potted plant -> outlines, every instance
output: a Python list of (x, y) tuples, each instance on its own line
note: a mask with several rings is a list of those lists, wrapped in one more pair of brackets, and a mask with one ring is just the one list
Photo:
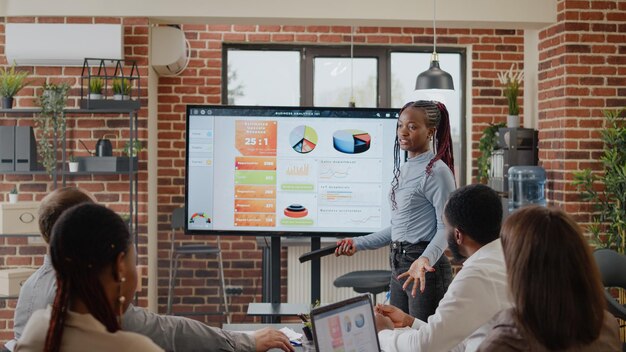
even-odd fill
[(129, 157), (135, 157), (143, 150), (143, 146), (140, 140), (136, 139), (134, 139), (132, 145), (133, 149), (132, 152), (132, 156), (130, 149), (131, 143), (127, 141), (124, 145), (123, 152), (123, 154)]
[[(602, 140), (604, 144), (603, 153), (600, 159), (603, 165), (603, 171), (595, 171), (588, 169), (574, 172), (574, 182), (581, 194), (581, 198), (585, 201), (591, 202), (596, 211), (593, 217), (593, 223), (587, 227), (592, 235), (592, 240), (596, 247), (613, 249), (622, 254), (626, 253), (626, 122), (625, 116), (620, 116), (624, 110), (603, 111), (605, 118), (605, 128), (600, 131)], [(597, 187), (600, 183), (604, 187)]]
[(497, 75), (501, 84), (505, 87), (503, 93), (507, 100), (508, 106), (507, 127), (512, 128), (516, 128), (520, 127), (519, 122), (519, 107), (517, 99), (519, 94), (519, 89), (520, 85), (523, 80), (523, 71), (514, 71), (514, 63), (508, 71), (500, 72)]
[(69, 160), (68, 164), (69, 172), (77, 172), (79, 167), (79, 163), (78, 162), (73, 154), (70, 154), (69, 156)]
[(23, 87), (29, 83), (26, 79), (30, 73), (26, 71), (15, 71), (15, 65), (12, 65), (9, 69), (2, 67), (0, 70), (0, 96), (2, 96), (2, 108), (7, 109), (12, 109), (14, 97)]
[(43, 92), (38, 99), (38, 104), (41, 108), (40, 114), (35, 115), (35, 122), (39, 132), (39, 138), (37, 139), (38, 147), (38, 153), (47, 172), (51, 177), (56, 168), (58, 144), (58, 139), (65, 135), (66, 123), (64, 110), (70, 86), (66, 83), (57, 84), (45, 83), (43, 88)]
[(89, 81), (89, 94), (88, 98), (92, 100), (100, 100), (102, 97), (102, 91), (104, 83), (103, 79), (99, 77), (91, 77)]
[(125, 78), (114, 78), (112, 81), (112, 87), (114, 95), (113, 98), (115, 100), (129, 100), (129, 98), (131, 87), (131, 83), (129, 79)]
[(489, 173), (491, 166), (491, 156), (498, 142), (498, 130), (506, 126), (504, 123), (498, 123), (496, 124), (491, 124), (483, 131), (483, 135), (479, 141), (479, 149), (481, 153), (477, 160), (477, 165), (478, 173), (477, 177), (479, 182), (486, 183), (489, 179)]
[(18, 190), (16, 186), (14, 186), (9, 193), (9, 203), (13, 204), (18, 202)]

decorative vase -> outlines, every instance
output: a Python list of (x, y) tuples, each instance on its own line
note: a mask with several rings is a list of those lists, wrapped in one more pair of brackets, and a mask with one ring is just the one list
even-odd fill
[(18, 199), (18, 194), (11, 194), (10, 192), (9, 197), (9, 203), (13, 204), (17, 203)]
[(14, 98), (12, 97), (2, 97), (2, 108), (5, 109), (12, 109)]
[(101, 100), (102, 98), (102, 94), (96, 93), (89, 93), (88, 98), (88, 99), (93, 100)]
[(507, 127), (510, 128), (519, 128), (520, 126), (519, 119), (519, 115), (507, 115)]
[(113, 99), (116, 100), (129, 100), (130, 98), (130, 96), (129, 95), (115, 94), (114, 93)]
[(79, 163), (77, 162), (68, 162), (69, 172), (77, 172), (79, 167)]

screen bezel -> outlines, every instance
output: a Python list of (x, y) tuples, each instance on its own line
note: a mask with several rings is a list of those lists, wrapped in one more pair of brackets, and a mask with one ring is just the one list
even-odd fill
[[(216, 105), (187, 105), (186, 110), (185, 129), (186, 133), (185, 144), (185, 199), (184, 203), (185, 215), (185, 234), (194, 235), (215, 235), (258, 236), (283, 237), (287, 236), (306, 237), (340, 237), (363, 236), (371, 232), (351, 232), (347, 231), (337, 232), (303, 231), (282, 231), (250, 230), (246, 229), (238, 230), (194, 229), (190, 229), (188, 220), (189, 216), (188, 211), (189, 172), (188, 168), (189, 162), (189, 130), (190, 126), (189, 121), (192, 109), (207, 109), (238, 110), (251, 110), (251, 115), (257, 112), (260, 114), (272, 111), (302, 111), (303, 115), (291, 117), (340, 118), (356, 118), (347, 114), (356, 110), (363, 114), (373, 114), (369, 117), (357, 117), (365, 119), (369, 118), (376, 119), (390, 119), (397, 120), (397, 115), (400, 109), (380, 108), (325, 107), (297, 107), (275, 106), (238, 106)], [(332, 111), (336, 116), (311, 116), (310, 114), (316, 112), (320, 114), (327, 112)], [(288, 119), (288, 116), (275, 116), (279, 118), (283, 117)], [(375, 113), (380, 113), (382, 116), (374, 116)], [(391, 117), (384, 117), (388, 112)], [(344, 113), (346, 116), (339, 116)]]

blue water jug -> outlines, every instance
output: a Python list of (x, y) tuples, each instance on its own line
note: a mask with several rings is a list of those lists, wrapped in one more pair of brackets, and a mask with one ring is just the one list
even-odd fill
[(508, 172), (509, 184), (509, 212), (527, 205), (534, 204), (545, 206), (546, 204), (544, 186), (545, 188), (546, 174), (544, 168), (537, 166), (514, 166), (509, 168)]

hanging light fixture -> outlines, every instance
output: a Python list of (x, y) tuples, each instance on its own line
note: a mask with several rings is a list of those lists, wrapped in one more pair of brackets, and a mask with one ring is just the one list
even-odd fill
[(437, 41), (436, 32), (436, 0), (433, 0), (433, 30), (434, 46), (429, 69), (419, 74), (417, 78), (415, 88), (416, 90), (427, 89), (445, 89), (454, 90), (453, 80), (450, 74), (440, 69), (439, 60), (436, 48)]

